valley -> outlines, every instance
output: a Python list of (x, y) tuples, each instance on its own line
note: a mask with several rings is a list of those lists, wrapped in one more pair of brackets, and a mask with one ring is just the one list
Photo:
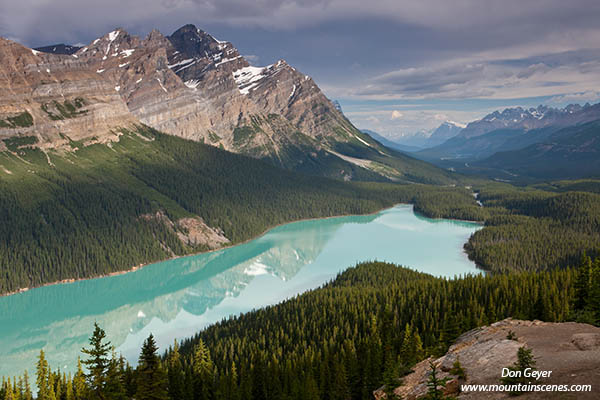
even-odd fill
[[(57, 1), (52, 8), (32, 7), (50, 17), (56, 8), (66, 17), (45, 32), (0, 24), (0, 374), (0, 400), (370, 400), (478, 398), (458, 385), (502, 382), (486, 363), (512, 370), (535, 369), (536, 359), (549, 371), (562, 355), (572, 360), (543, 382), (592, 383), (591, 399), (598, 394), (596, 356), (600, 350), (600, 109), (599, 92), (588, 89), (597, 82), (597, 50), (588, 47), (568, 51), (569, 34), (554, 51), (555, 38), (540, 33), (542, 48), (527, 21), (539, 20), (520, 4), (523, 21), (500, 35), (490, 27), (509, 25), (488, 19), (488, 8), (463, 10), (448, 26), (450, 12), (439, 2), (439, 15), (396, 5), (376, 17), (348, 2), (341, 13), (335, 3), (246, 5), (190, 2), (147, 3), (133, 15), (125, 7), (99, 24), (89, 16), (105, 14), (100, 8), (86, 15)], [(514, 34), (521, 38), (503, 49), (499, 39)], [(491, 391), (481, 398), (506, 398), (508, 394)], [(395, 9), (403, 9), (407, 19), (394, 20)], [(581, 374), (577, 362), (592, 368)], [(80, 27), (71, 14), (91, 26)], [(492, 345), (488, 356), (477, 349)], [(540, 398), (524, 391), (521, 398)]]

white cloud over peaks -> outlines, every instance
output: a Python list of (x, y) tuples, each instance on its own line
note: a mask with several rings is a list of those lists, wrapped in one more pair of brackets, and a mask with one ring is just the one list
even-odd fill
[(584, 91), (586, 92), (574, 93), (566, 94), (552, 97), (548, 102), (552, 104), (556, 104), (560, 105), (570, 103), (582, 103), (589, 102), (591, 103), (600, 101), (600, 91)]
[(391, 114), (391, 120), (394, 120), (402, 118), (404, 114), (397, 110), (393, 110)]
[[(374, 105), (350, 106), (346, 107), (345, 113), (358, 128), (363, 129), (370, 129), (389, 138), (394, 138), (410, 136), (416, 134), (422, 134), (426, 131), (430, 131), (436, 128), (443, 122), (447, 120), (460, 121), (473, 121), (494, 110), (496, 108), (487, 108), (483, 110), (471, 111), (460, 111), (452, 109), (437, 109), (433, 108), (429, 110), (415, 109), (413, 105), (405, 106), (396, 103), (392, 108), (386, 109), (386, 106)], [(394, 119), (390, 118), (391, 112), (396, 111), (397, 108), (402, 108), (402, 118)]]

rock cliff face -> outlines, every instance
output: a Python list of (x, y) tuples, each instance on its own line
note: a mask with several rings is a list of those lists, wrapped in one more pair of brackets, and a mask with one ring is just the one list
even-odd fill
[(393, 155), (376, 141), (356, 129), (321, 91), (312, 78), (299, 72), (283, 59), (264, 67), (251, 66), (231, 43), (219, 40), (192, 25), (186, 25), (167, 37), (155, 30), (145, 38), (134, 36), (119, 28), (95, 40), (71, 54), (62, 54), (52, 46), (46, 47), (48, 54), (2, 39), (0, 45), (0, 137), (37, 135), (39, 147), (54, 148), (77, 141), (90, 142), (115, 140), (117, 130), (142, 123), (169, 134), (219, 147), (226, 150), (267, 160), (279, 166), (310, 173), (346, 179), (383, 179), (402, 180), (403, 174), (414, 176), (416, 161), (400, 155)]
[(61, 147), (70, 141), (104, 141), (114, 139), (117, 135), (112, 131), (117, 127), (126, 127), (138, 122), (128, 109), (126, 104), (119, 94), (109, 82), (91, 71), (87, 63), (75, 56), (53, 55), (32, 50), (11, 41), (0, 38), (0, 138), (19, 136), (36, 136), (41, 147)]
[[(500, 384), (502, 368), (513, 364), (516, 360), (517, 351), (522, 345), (532, 350), (538, 371), (552, 371), (550, 376), (533, 383), (563, 385), (592, 384), (592, 392), (566, 393), (562, 392), (526, 393), (518, 397), (524, 399), (597, 399), (600, 394), (600, 328), (585, 324), (571, 323), (552, 323), (506, 319), (468, 332), (460, 336), (444, 356), (437, 359), (428, 359), (416, 364), (412, 373), (403, 378), (403, 385), (393, 391), (401, 398), (407, 400), (423, 398), (427, 391), (426, 383), (430, 373), (429, 361), (432, 361), (438, 368), (441, 378), (448, 377), (446, 394), (457, 396), (461, 399), (501, 399), (509, 397), (508, 393), (488, 392), (459, 392), (460, 384)], [(466, 381), (460, 380), (449, 372), (457, 358), (466, 373)], [(374, 394), (376, 399), (383, 399), (386, 395), (379, 389)], [(509, 331), (514, 332), (515, 340), (506, 339)]]

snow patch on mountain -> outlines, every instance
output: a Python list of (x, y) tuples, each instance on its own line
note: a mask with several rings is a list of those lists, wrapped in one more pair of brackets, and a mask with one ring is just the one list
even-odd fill
[(272, 66), (262, 67), (257, 67), (249, 66), (237, 70), (233, 72), (233, 76), (236, 83), (241, 94), (248, 95), (250, 91), (260, 84), (260, 81), (267, 76), (264, 72)]
[(132, 55), (135, 50), (136, 49), (125, 49), (127, 50), (123, 50), (119, 53), (121, 54), (123, 58), (126, 58)]
[(199, 85), (200, 81), (195, 79), (192, 79), (184, 82), (186, 86), (192, 89), (197, 89), (195, 88)]
[(110, 42), (113, 42), (118, 36), (120, 32), (118, 30), (114, 30), (116, 31), (109, 32), (108, 37)]
[(467, 124), (461, 123), (454, 121), (449, 120), (445, 122), (447, 123), (463, 129), (466, 128)]
[(229, 62), (234, 61), (243, 57), (241, 56), (242, 55), (231, 58), (227, 58), (223, 59), (215, 64), (215, 68), (216, 67)]

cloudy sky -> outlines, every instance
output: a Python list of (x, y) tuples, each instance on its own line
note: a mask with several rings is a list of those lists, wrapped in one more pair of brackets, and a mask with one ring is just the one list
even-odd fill
[(358, 127), (372, 129), (392, 138), (434, 128), (445, 120), (468, 122), (496, 109), (519, 105), (529, 107), (544, 104), (559, 106), (574, 102), (600, 102), (600, 1), (593, 0), (224, 0), (22, 0), (0, 2), (0, 35), (33, 47), (53, 43), (87, 43), (118, 26), (123, 27), (131, 33), (145, 35), (154, 27), (167, 34), (187, 23), (192, 23), (221, 39), (230, 41), (255, 64), (264, 65), (283, 57), (303, 72), (313, 76), (328, 97), (339, 100), (346, 114)]

